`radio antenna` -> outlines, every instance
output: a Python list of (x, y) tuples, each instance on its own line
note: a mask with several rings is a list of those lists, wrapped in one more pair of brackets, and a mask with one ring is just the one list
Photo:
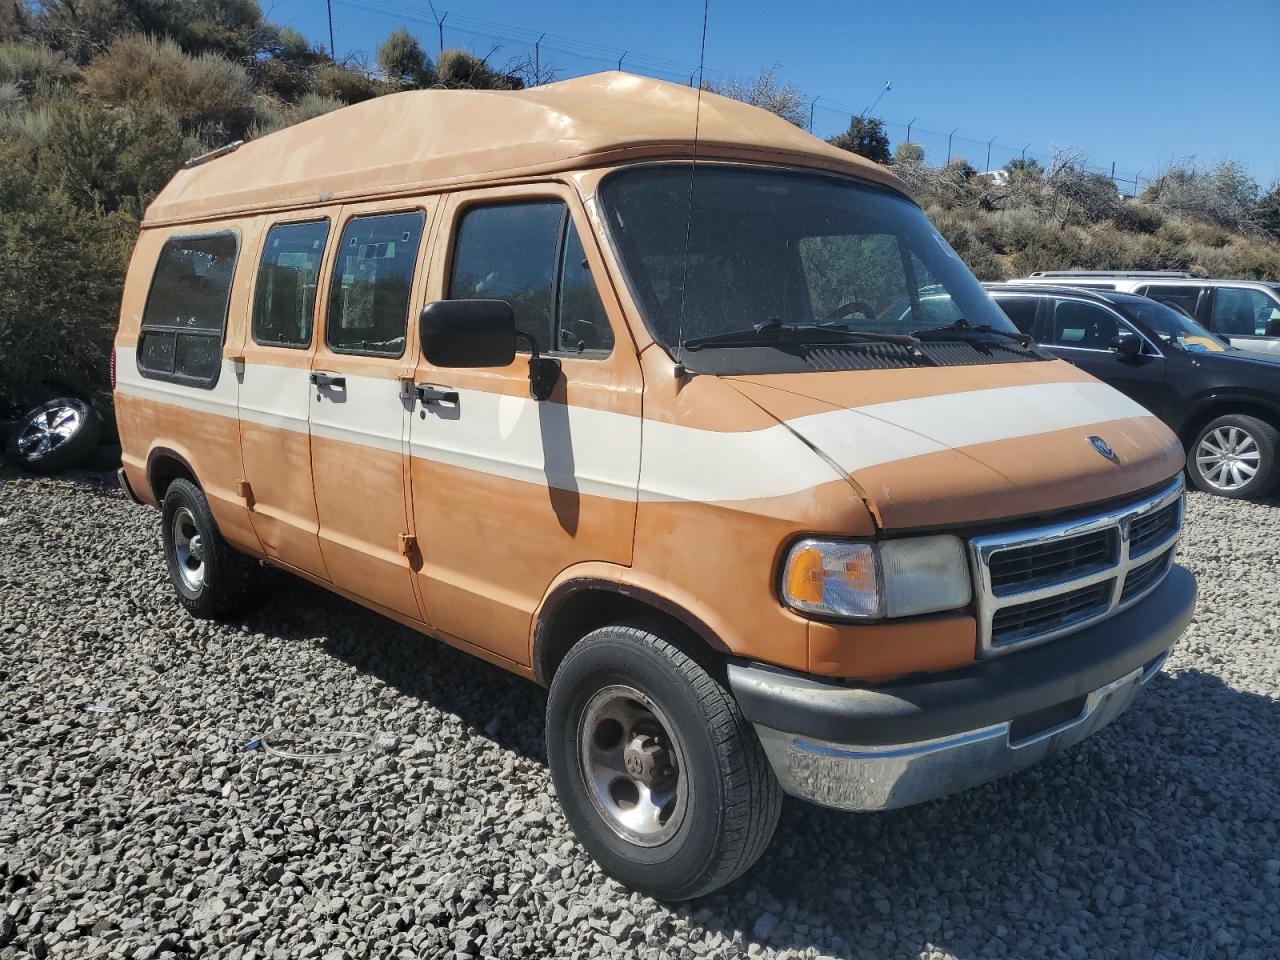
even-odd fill
[(709, 0), (704, 0), (704, 14), (702, 26), (694, 132), (688, 194), (688, 205), (683, 256), (680, 313), (678, 324), (675, 375), (680, 379), (686, 374), (683, 361), (685, 316), (687, 297), (687, 287), (689, 272), (689, 251), (699, 136), (701, 96), (704, 85), (703, 81), (709, 4)]

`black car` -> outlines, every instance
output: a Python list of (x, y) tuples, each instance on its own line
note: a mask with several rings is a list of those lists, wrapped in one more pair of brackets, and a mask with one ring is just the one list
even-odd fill
[(1184, 314), (1145, 296), (1072, 287), (987, 284), (987, 290), (1018, 328), (1034, 337), (1045, 350), (1078, 366), (1139, 402), (1171, 427), (1187, 448), (1188, 474), (1197, 488), (1231, 498), (1265, 497), (1280, 479), (1280, 360), (1237, 349)]

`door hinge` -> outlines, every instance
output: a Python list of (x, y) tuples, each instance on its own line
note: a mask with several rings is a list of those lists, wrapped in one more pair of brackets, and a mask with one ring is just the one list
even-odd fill
[(242, 479), (237, 479), (235, 487), (237, 496), (244, 500), (250, 509), (253, 507), (253, 492), (249, 481)]
[(399, 551), (402, 556), (408, 557), (417, 549), (416, 537), (406, 533), (399, 536)]

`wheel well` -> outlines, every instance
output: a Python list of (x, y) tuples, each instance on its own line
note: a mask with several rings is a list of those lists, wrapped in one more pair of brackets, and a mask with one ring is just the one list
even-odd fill
[(188, 464), (177, 454), (167, 451), (154, 451), (151, 456), (148, 468), (148, 478), (157, 503), (162, 503), (168, 487), (175, 479), (183, 478), (199, 486), (194, 473)]
[(548, 685), (566, 654), (580, 639), (593, 630), (611, 623), (639, 619), (666, 624), (679, 636), (685, 637), (709, 659), (728, 652), (727, 647), (697, 618), (676, 606), (651, 594), (612, 582), (604, 583), (572, 581), (557, 588), (544, 604), (535, 634), (534, 647), (535, 676), (541, 684)]
[(1211, 421), (1225, 415), (1234, 414), (1254, 417), (1280, 429), (1280, 414), (1263, 404), (1253, 403), (1246, 400), (1223, 400), (1211, 403), (1196, 412), (1183, 424), (1180, 437), (1184, 447), (1189, 446), (1195, 439), (1198, 432)]

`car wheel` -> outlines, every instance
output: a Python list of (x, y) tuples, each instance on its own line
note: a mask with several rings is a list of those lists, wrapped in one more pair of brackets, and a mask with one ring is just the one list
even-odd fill
[(63, 397), (42, 404), (27, 412), (17, 424), (8, 441), (6, 451), (10, 459), (22, 468), (39, 473), (51, 474), (70, 469), (84, 462), (96, 448), (103, 429), (100, 414), (88, 403), (75, 397)]
[(686, 900), (717, 889), (746, 871), (763, 853), (774, 833), (780, 812), (782, 792), (755, 733), (726, 688), (673, 631), (645, 623), (625, 623), (595, 629), (570, 650), (553, 678), (547, 709), (547, 750), (556, 793), (579, 840), (606, 873), (633, 888), (665, 900)]
[(192, 482), (179, 478), (170, 483), (163, 498), (161, 530), (168, 573), (180, 603), (194, 616), (203, 619), (225, 619), (245, 609), (255, 596), (255, 585), (262, 568), (258, 562), (237, 551), (221, 537), (204, 493)]
[(1246, 415), (1230, 414), (1215, 419), (1201, 429), (1192, 443), (1188, 458), (1188, 472), (1193, 483), (1199, 489), (1226, 497), (1243, 499), (1265, 496), (1280, 478), (1276, 468), (1276, 457), (1280, 444), (1280, 434), (1274, 426), (1260, 419)]

